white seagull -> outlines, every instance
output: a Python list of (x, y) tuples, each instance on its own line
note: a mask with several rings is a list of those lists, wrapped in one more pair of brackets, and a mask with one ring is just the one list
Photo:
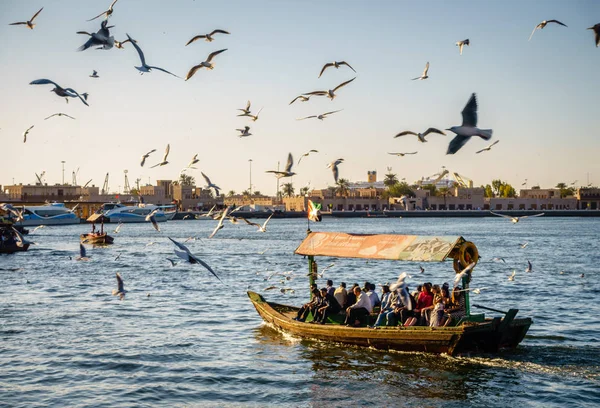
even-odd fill
[(245, 126), (244, 129), (235, 129), (241, 133), (237, 136), (241, 138), (244, 137), (248, 137), (252, 135), (253, 134), (248, 131), (250, 131), (250, 127), (249, 126)]
[(110, 35), (109, 29), (115, 26), (108, 26), (107, 20), (104, 20), (101, 24), (101, 28), (95, 33), (89, 33), (85, 31), (78, 31), (77, 34), (82, 34), (90, 36), (90, 37), (86, 43), (78, 48), (78, 51), (83, 51), (93, 46), (101, 46), (96, 49), (102, 49), (107, 50), (111, 49), (114, 45), (114, 37)]
[(326, 168), (331, 168), (335, 182), (337, 183), (338, 181), (339, 172), (338, 167), (339, 164), (343, 163), (344, 159), (342, 158), (340, 158), (327, 164)]
[(112, 15), (114, 6), (118, 0), (114, 0), (111, 4), (107, 10), (101, 13), (95, 17), (86, 21), (92, 21), (104, 15), (105, 15), (105, 19), (107, 19)]
[(325, 64), (320, 72), (319, 77), (320, 78), (326, 69), (330, 67), (334, 67), (337, 69), (341, 68), (340, 67), (340, 66), (345, 65), (351, 69), (353, 70), (351, 71), (357, 72), (345, 61), (333, 61), (335, 62)]
[(75, 120), (75, 118), (64, 113), (56, 113), (49, 116), (44, 119), (45, 120), (49, 119), (55, 116), (64, 116), (69, 118)]
[(488, 146), (478, 151), (476, 151), (477, 154), (482, 152), (491, 150), (492, 147), (498, 143), (499, 143), (499, 140), (497, 140)]
[[(537, 217), (545, 215), (545, 213), (540, 213), (532, 215), (522, 216), (518, 217), (516, 216), (512, 216), (496, 213), (492, 211), (490, 211), (491, 214), (511, 220), (514, 224), (518, 223), (520, 220), (531, 217)], [(523, 247), (523, 249), (526, 245), (526, 243)]]
[(191, 161), (190, 162), (187, 166), (187, 168), (194, 168), (193, 165), (199, 162), (199, 159), (197, 159), (198, 154), (195, 154)]
[(25, 22), (18, 22), (8, 24), (10, 25), (25, 25), (28, 27), (26, 28), (32, 29), (34, 28), (36, 24), (33, 23), (34, 19), (38, 16), (43, 9), (43, 6), (39, 11), (35, 13), (31, 19)]
[(432, 133), (440, 134), (445, 136), (446, 134), (442, 131), (435, 128), (430, 127), (426, 131), (422, 133), (418, 133), (411, 131), (405, 131), (401, 132), (394, 136), (394, 138), (396, 138), (407, 135), (413, 135), (417, 136), (418, 140), (423, 143), (427, 142), (428, 141), (424, 138), (428, 135)]
[(454, 126), (446, 130), (456, 133), (456, 135), (449, 144), (446, 154), (454, 154), (464, 146), (472, 136), (478, 136), (486, 140), (491, 139), (493, 131), (492, 129), (481, 129), (477, 128), (477, 119), (478, 121), (477, 110), (478, 106), (477, 103), (476, 94), (473, 93), (462, 112), (463, 122), (461, 126)]
[(528, 242), (524, 242), (526, 243), (519, 243), (520, 248), (523, 249), (527, 247), (528, 246)]
[(176, 241), (169, 237), (168, 237), (180, 250), (175, 249), (174, 251), (177, 256), (192, 264), (199, 264), (203, 266), (217, 278), (220, 282), (221, 280), (219, 277), (209, 265), (196, 256), (192, 254), (188, 248), (184, 245)]
[(296, 100), (300, 99), (301, 102), (305, 102), (309, 100), (311, 98), (308, 96), (300, 95), (296, 97), (289, 103), (289, 105), (293, 104)]
[(30, 131), (34, 126), (35, 125), (30, 126), (23, 134), (23, 143), (25, 143), (27, 138), (27, 136)]
[(241, 109), (238, 108), (237, 110), (242, 111), (242, 112), (243, 113), (236, 116), (250, 116), (251, 114), (251, 103), (249, 99), (245, 108)]
[(156, 151), (156, 149), (152, 149), (152, 150), (145, 154), (141, 157), (141, 161), (140, 166), (143, 167), (147, 158), (148, 158), (150, 154)]
[[(205, 180), (207, 185), (208, 190), (209, 189), (213, 189), (214, 193), (218, 198), (219, 194), (220, 187), (219, 187), (213, 183), (211, 181), (208, 176), (206, 176), (202, 171), (201, 174)], [(209, 214), (210, 216), (210, 211)]]
[(509, 282), (510, 281), (514, 281), (514, 279), (516, 275), (516, 270), (513, 270), (512, 274), (508, 277)]
[(532, 270), (532, 265), (530, 261), (528, 260), (527, 259), (528, 266), (525, 271), (526, 272), (531, 272)]
[(342, 111), (343, 109), (339, 110), (333, 111), (317, 115), (313, 115), (302, 118), (298, 118), (297, 120), (303, 120), (311, 118), (316, 118), (322, 121), (324, 119), (329, 115)]
[(94, 78), (99, 78), (98, 74), (97, 76), (97, 71), (95, 70), (92, 71), (94, 72), (90, 75), (89, 76), (89, 77)]
[(123, 280), (119, 273), (117, 271), (116, 275), (117, 283), (117, 289), (113, 289), (112, 294), (114, 296), (119, 296), (119, 300), (123, 300), (125, 296), (126, 290), (124, 289), (124, 285)]
[(122, 46), (128, 42), (132, 42), (128, 39), (127, 40), (121, 41), (114, 40), (114, 46), (119, 49), (124, 49), (124, 46)]
[(464, 269), (459, 273), (457, 274), (454, 280), (454, 288), (455, 288), (459, 285), (463, 278), (468, 277), (472, 269), (475, 267), (476, 263), (474, 263), (474, 262), (470, 264)]
[(460, 55), (462, 55), (463, 47), (465, 45), (469, 46), (470, 44), (470, 40), (468, 39), (467, 39), (460, 41), (456, 42), (456, 46), (460, 47), (459, 48)]
[(593, 30), (595, 34), (595, 41), (596, 47), (599, 47), (600, 43), (600, 23), (598, 23), (591, 27), (590, 27), (586, 29)]
[(318, 150), (312, 149), (310, 150), (306, 153), (303, 154), (298, 161), (298, 165), (299, 165), (303, 157), (305, 157), (309, 156), (310, 153), (318, 153)]
[(87, 106), (89, 106), (85, 99), (81, 97), (83, 96), (87, 98), (87, 94), (81, 94), (81, 95), (71, 88), (63, 88), (56, 83), (50, 80), (46, 79), (38, 79), (31, 82), (30, 81), (30, 85), (42, 85), (51, 84), (56, 87), (50, 91), (61, 97), (70, 98), (74, 98), (78, 97), (81, 101), (81, 102)]
[(276, 177), (278, 179), (286, 177), (291, 177), (297, 173), (292, 172), (291, 170), (294, 163), (292, 153), (291, 155), (291, 151), (288, 155), (288, 157), (285, 169), (282, 171), (275, 170), (265, 171), (268, 173), (274, 173)]
[(81, 261), (87, 261), (91, 258), (87, 257), (87, 256), (85, 247), (80, 243), (80, 256), (76, 258), (76, 260)]
[(266, 228), (267, 224), (272, 217), (274, 213), (271, 213), (271, 214), (262, 225), (261, 225), (257, 223), (250, 222), (250, 221), (242, 217), (239, 218), (241, 218), (249, 225), (250, 225), (254, 226), (258, 228), (257, 232), (266, 232)]
[(550, 23), (554, 23), (567, 27), (566, 25), (561, 22), (557, 20), (545, 20), (540, 23), (536, 25), (531, 34), (529, 38), (530, 41), (532, 37), (536, 30), (540, 29), (544, 29), (547, 24)]
[(196, 72), (197, 71), (202, 68), (206, 68), (212, 70), (214, 69), (214, 64), (211, 62), (214, 57), (219, 54), (225, 51), (227, 51), (227, 49), (220, 49), (222, 50), (215, 51), (209, 54), (209, 55), (206, 61), (201, 62), (201, 63), (192, 67), (187, 74), (185, 79), (186, 81), (192, 77)]
[(160, 232), (160, 229), (158, 224), (153, 214), (150, 214), (150, 215), (146, 217), (146, 221), (150, 221), (152, 224), (152, 225), (156, 231)]
[(357, 78), (355, 77), (350, 80), (344, 82), (332, 89), (325, 91), (315, 91), (303, 94), (304, 95), (313, 96), (311, 95), (322, 96), (326, 96), (332, 100), (333, 102), (333, 100), (336, 96), (335, 92), (339, 89), (355, 80)]
[(258, 111), (256, 115), (246, 115), (250, 117), (252, 121), (256, 122), (258, 120), (260, 112), (263, 110), (263, 107), (260, 107), (262, 108)]
[(159, 163), (150, 167), (153, 168), (159, 166), (163, 166), (169, 163), (167, 160), (167, 156), (169, 155), (170, 149), (170, 144), (168, 144), (165, 151), (163, 158), (163, 160)]
[(169, 74), (178, 78), (178, 76), (162, 68), (155, 66), (151, 66), (147, 64), (143, 53), (140, 47), (138, 46), (136, 41), (129, 36), (129, 34), (126, 34), (129, 40), (138, 53), (140, 60), (142, 65), (138, 67), (134, 67), (142, 74), (146, 72), (151, 72), (152, 68)]
[(121, 228), (123, 225), (122, 221), (121, 223), (120, 221), (117, 226), (113, 232), (114, 233), (119, 233)]
[(400, 157), (404, 157), (406, 155), (413, 155), (419, 153), (417, 152), (395, 152), (397, 153), (388, 152), (389, 155), (394, 155)]
[(186, 46), (199, 39), (204, 38), (206, 42), (211, 42), (214, 40), (213, 35), (217, 33), (226, 34), (230, 34), (230, 33), (224, 30), (218, 29), (214, 29), (211, 33), (202, 35), (199, 35), (195, 36), (186, 43)]
[(412, 80), (424, 80), (428, 78), (428, 76), (429, 62), (427, 62), (423, 72), (420, 77), (413, 78)]
[(217, 232), (224, 227), (224, 224), (223, 223), (229, 211), (229, 206), (222, 211), (222, 212), (221, 216), (217, 225), (213, 231), (209, 236), (208, 238), (210, 239), (210, 238), (214, 237)]

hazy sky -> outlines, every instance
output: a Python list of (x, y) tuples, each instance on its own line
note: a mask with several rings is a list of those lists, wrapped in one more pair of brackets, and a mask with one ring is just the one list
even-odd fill
[[(324, 188), (335, 183), (326, 163), (341, 156), (340, 176), (353, 181), (365, 180), (368, 170), (376, 170), (381, 180), (389, 167), (400, 177), (412, 181), (437, 172), (442, 165), (472, 179), (477, 186), (498, 177), (518, 187), (524, 180), (547, 187), (574, 181), (600, 183), (600, 159), (598, 100), (600, 93), (600, 48), (595, 48), (591, 26), (600, 22), (600, 1), (452, 1), (282, 1), (118, 0), (110, 21), (115, 39), (125, 40), (127, 32), (139, 42), (149, 64), (159, 66), (184, 77), (190, 67), (206, 59), (209, 53), (225, 47), (229, 50), (216, 57), (214, 71), (200, 70), (187, 82), (158, 71), (140, 75), (133, 65), (140, 65), (138, 55), (129, 43), (123, 49), (75, 51), (88, 39), (75, 31), (98, 31), (101, 20), (86, 21), (109, 7), (111, 0), (1, 0), (0, 5), (0, 76), (3, 82), (0, 103), (0, 138), (2, 145), (0, 184), (31, 183), (45, 169), (48, 184), (61, 182), (61, 161), (65, 161), (65, 181), (71, 181), (71, 172), (79, 168), (80, 185), (91, 179), (99, 187), (109, 171), (111, 191), (123, 185), (123, 170), (128, 169), (131, 186), (138, 177), (144, 182), (176, 178), (196, 152), (200, 160), (192, 174), (201, 186), (201, 170), (225, 191), (241, 191), (249, 187), (249, 159), (252, 159), (252, 188), (275, 195), (275, 176), (264, 172), (284, 165), (289, 151), (297, 158), (310, 149), (320, 150), (293, 167), (296, 190), (310, 181), (313, 187)], [(479, 100), (479, 127), (494, 129), (493, 140), (501, 140), (490, 152), (474, 154), (489, 143), (476, 137), (452, 157), (445, 154), (451, 136), (430, 135), (428, 143), (419, 143), (415, 137), (392, 138), (402, 130), (423, 131), (430, 126), (444, 128), (461, 124), (460, 113), (473, 91)], [(348, 68), (329, 69), (318, 79), (323, 64), (335, 60), (346, 60), (357, 70), (357, 80), (340, 90), (334, 101), (321, 97), (287, 106), (299, 93), (330, 89), (356, 75)], [(49, 91), (53, 87), (27, 84), (42, 77), (89, 94), (89, 108), (74, 98), (68, 103)], [(250, 98), (254, 110), (265, 107), (256, 123), (235, 116)], [(228, 30), (232, 35), (216, 35), (213, 43), (200, 40), (185, 47), (189, 38), (218, 28)], [(527, 41), (534, 26), (544, 19), (558, 19), (569, 27), (550, 24)], [(27, 20), (43, 5), (34, 30), (7, 24)], [(344, 110), (323, 121), (295, 119), (338, 109)], [(168, 166), (148, 168), (159, 161), (168, 142), (171, 146)], [(461, 57), (454, 42), (468, 38), (472, 41)], [(235, 128), (251, 125), (251, 137), (239, 139)], [(139, 164), (140, 155), (153, 148), (157, 149), (142, 169)], [(431, 66), (426, 81), (410, 81), (421, 74), (427, 60)], [(56, 111), (77, 117), (75, 121), (62, 117), (43, 119)], [(412, 151), (419, 154), (399, 158), (386, 153)], [(31, 125), (35, 125), (24, 144), (22, 134)], [(88, 77), (95, 68), (99, 79)]]

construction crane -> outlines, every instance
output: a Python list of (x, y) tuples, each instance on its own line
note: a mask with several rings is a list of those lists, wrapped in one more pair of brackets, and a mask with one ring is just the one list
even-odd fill
[(107, 173), (105, 177), (104, 183), (101, 191), (101, 195), (104, 195), (109, 193), (109, 188), (108, 184), (109, 180), (109, 173)]
[(135, 181), (136, 185), (136, 189), (138, 192), (139, 195), (140, 188), (139, 183), (141, 180), (141, 178), (137, 178)]
[(457, 183), (460, 187), (467, 188), (473, 188), (473, 181), (469, 178), (461, 175), (455, 172), (452, 173), (452, 174)]
[(128, 170), (124, 170), (124, 186), (123, 193), (125, 194), (129, 194), (130, 192), (130, 187), (129, 183), (128, 176), (127, 177)]
[(79, 171), (79, 167), (77, 170), (72, 172), (72, 185), (75, 186), (77, 185), (77, 176)]
[(42, 171), (39, 176), (37, 173), (33, 173), (36, 175), (37, 182), (38, 180), (39, 185), (43, 185), (43, 178), (45, 174), (45, 171)]

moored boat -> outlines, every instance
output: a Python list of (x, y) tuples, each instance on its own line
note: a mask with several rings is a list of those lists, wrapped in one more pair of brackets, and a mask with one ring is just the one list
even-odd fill
[[(344, 315), (331, 315), (325, 325), (311, 324), (294, 320), (300, 308), (266, 301), (260, 294), (248, 291), (248, 296), (259, 314), (265, 321), (280, 330), (301, 337), (347, 344), (403, 351), (419, 351), (454, 355), (469, 352), (495, 352), (503, 348), (514, 348), (522, 341), (533, 321), (529, 318), (516, 318), (517, 309), (511, 309), (505, 312), (485, 307), (481, 308), (505, 315), (487, 319), (483, 313), (471, 313), (469, 294), (470, 273), (466, 273), (462, 279), (465, 299), (466, 315), (453, 326), (440, 327), (418, 326), (386, 326), (376, 330), (366, 327), (348, 327), (342, 324)], [(296, 250), (296, 254), (307, 256), (309, 260), (309, 273), (311, 284), (317, 275), (315, 256), (323, 256), (427, 262), (453, 259), (455, 272), (459, 273), (468, 265), (477, 263), (478, 253), (475, 245), (461, 237), (448, 236), (432, 237), (393, 235), (370, 235), (329, 232), (311, 232)], [(376, 316), (370, 315), (371, 325)]]
[(16, 211), (21, 213), (22, 219), (16, 219), (13, 214), (9, 214), (16, 226), (65, 225), (79, 224), (81, 221), (79, 217), (62, 203), (48, 203), (47, 205), (35, 206), (17, 206), (11, 207)]
[(17, 229), (15, 229), (12, 223), (8, 222), (0, 222), (0, 254), (11, 254), (15, 252), (23, 252), (28, 250), (30, 243), (25, 240)]
[(121, 203), (104, 203), (93, 215), (88, 218), (88, 221), (95, 222), (101, 215), (106, 223), (124, 223), (147, 222), (145, 217), (155, 210), (154, 217), (157, 222), (164, 222), (173, 218), (176, 213), (176, 206), (172, 205), (159, 206), (152, 204), (141, 203), (133, 205), (125, 205)]

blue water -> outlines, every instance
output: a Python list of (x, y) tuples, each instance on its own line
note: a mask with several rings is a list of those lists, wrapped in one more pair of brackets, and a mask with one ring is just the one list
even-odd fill
[[(88, 247), (89, 262), (78, 261), (78, 235), (89, 230), (87, 225), (41, 228), (27, 238), (38, 243), (27, 252), (0, 257), (3, 294), (0, 298), (0, 406), (23, 407), (50, 406), (88, 407), (143, 406), (284, 406), (289, 407), (336, 406), (490, 406), (600, 406), (600, 308), (599, 303), (600, 219), (542, 217), (513, 224), (503, 219), (325, 219), (322, 223), (310, 225), (314, 230), (431, 235), (461, 235), (478, 246), (482, 259), (475, 270), (471, 287), (484, 288), (479, 295), (472, 294), (472, 302), (503, 310), (520, 308), (519, 316), (533, 317), (534, 324), (518, 349), (495, 354), (453, 357), (415, 353), (387, 352), (297, 339), (264, 325), (246, 296), (248, 288), (263, 293), (268, 300), (299, 305), (307, 300), (306, 259), (292, 254), (306, 232), (306, 220), (271, 220), (266, 234), (246, 225), (227, 224), (213, 239), (207, 239), (216, 220), (163, 222), (159, 233), (148, 224), (125, 224), (115, 238), (115, 244), (108, 247)], [(320, 268), (334, 264), (324, 275), (338, 283), (394, 281), (401, 271), (409, 272), (411, 289), (421, 282), (451, 282), (454, 274), (451, 263), (426, 263), (423, 275), (416, 263), (327, 258), (318, 260)], [(224, 281), (223, 285), (200, 266), (180, 263), (173, 268), (167, 258), (176, 258), (167, 236), (182, 241), (191, 236), (201, 237), (185, 244), (212, 267)], [(128, 292), (123, 302), (111, 294), (116, 285), (115, 272), (122, 274)], [(274, 272), (292, 272), (291, 279), (281, 282), (282, 274), (264, 280)], [(264, 291), (268, 286), (291, 288), (296, 292)], [(533, 263), (533, 272), (525, 273), (528, 259)], [(517, 273), (513, 283), (507, 279), (514, 269)], [(507, 263), (491, 261), (495, 257), (503, 257)], [(524, 250), (517, 244), (528, 242)]]

